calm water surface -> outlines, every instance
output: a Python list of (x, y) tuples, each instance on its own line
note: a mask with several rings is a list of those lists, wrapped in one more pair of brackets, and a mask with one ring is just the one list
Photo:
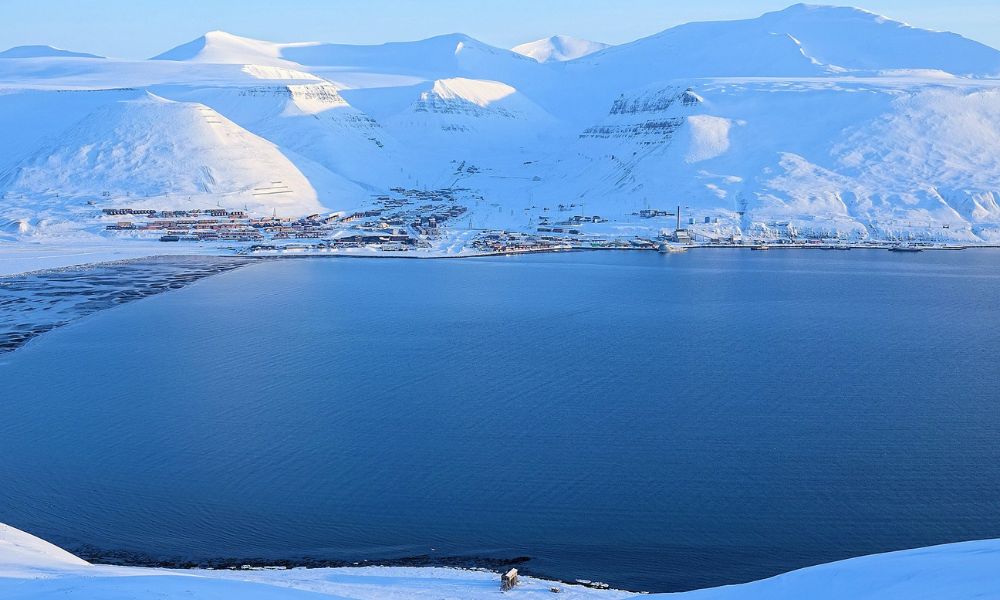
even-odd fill
[(751, 253), (719, 250), (664, 257), (653, 253), (585, 253), (457, 261), (314, 259), (267, 262), (219, 275), (184, 288), (95, 314), (41, 337), (0, 360), (0, 520), (68, 546), (200, 560), (221, 557), (368, 559), (421, 555), (531, 557), (527, 570), (554, 577), (596, 579), (632, 589), (667, 591), (749, 580), (816, 563), (873, 552), (1000, 535), (1000, 251), (972, 251), (895, 255), (884, 251)]

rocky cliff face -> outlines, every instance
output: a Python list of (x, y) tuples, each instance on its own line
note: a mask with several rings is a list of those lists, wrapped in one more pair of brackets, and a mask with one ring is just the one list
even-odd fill
[(266, 102), (270, 99), (278, 116), (311, 115), (320, 120), (372, 133), (378, 132), (381, 128), (378, 122), (370, 116), (350, 105), (343, 97), (336, 86), (328, 83), (273, 86), (258, 86), (239, 89), (236, 95), (241, 98)]
[(703, 100), (690, 89), (665, 88), (633, 95), (622, 94), (614, 102), (605, 121), (587, 128), (580, 134), (579, 138), (611, 139), (630, 140), (643, 145), (659, 145), (669, 143), (689, 115), (693, 114)]

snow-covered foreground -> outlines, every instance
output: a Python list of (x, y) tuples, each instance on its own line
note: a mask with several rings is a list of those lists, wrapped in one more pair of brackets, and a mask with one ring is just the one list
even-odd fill
[[(140, 599), (149, 598), (293, 600), (300, 598), (387, 599), (475, 599), (501, 596), (531, 598), (552, 597), (555, 589), (559, 598), (609, 600), (638, 597), (632, 592), (600, 590), (524, 577), (518, 587), (503, 595), (499, 590), (499, 575), (490, 572), (441, 568), (385, 567), (273, 570), (180, 570), (92, 565), (55, 546), (19, 530), (0, 524), (0, 597), (13, 600), (60, 598), (85, 599)], [(653, 597), (676, 598), (680, 600), (790, 600), (809, 599), (950, 600), (1000, 597), (1000, 540), (984, 540), (863, 557), (800, 570), (758, 582)]]

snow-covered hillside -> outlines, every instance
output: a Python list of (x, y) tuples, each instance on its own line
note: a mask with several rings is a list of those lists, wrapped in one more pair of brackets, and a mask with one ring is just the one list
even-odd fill
[(81, 204), (96, 198), (141, 205), (153, 202), (165, 206), (183, 208), (201, 203), (245, 207), (294, 215), (321, 209), (313, 184), (272, 143), (250, 133), (205, 105), (167, 100), (148, 92), (137, 91), (134, 98), (110, 102), (60, 133), (0, 177), (0, 184), (6, 191), (8, 208), (18, 207), (24, 219), (74, 203)]
[[(485, 228), (535, 231), (541, 222), (561, 220), (559, 205), (608, 219), (603, 227), (586, 227), (583, 234), (654, 237), (675, 223), (665, 218), (639, 219), (637, 213), (680, 207), (697, 240), (760, 239), (920, 240), (971, 243), (1000, 241), (1000, 63), (1000, 51), (954, 34), (919, 29), (860, 9), (797, 5), (750, 20), (687, 24), (614, 48), (561, 35), (506, 51), (458, 33), (379, 45), (259, 41), (215, 30), (146, 61), (88, 58), (51, 49), (13, 49), (0, 55), (0, 229), (11, 239), (80, 229), (105, 235), (88, 213), (111, 206), (245, 207), (255, 214), (368, 211), (391, 189), (464, 190), (468, 212), (442, 230), (456, 240)], [(271, 186), (286, 191), (261, 196)]]
[(572, 60), (586, 56), (611, 47), (607, 44), (564, 35), (556, 35), (550, 37), (519, 45), (513, 48), (512, 51), (532, 58), (540, 63), (544, 63), (552, 61), (561, 62)]
[(749, 229), (790, 222), (800, 231), (826, 236), (896, 238), (919, 234), (954, 240), (997, 239), (997, 191), (1000, 186), (1000, 143), (1000, 90), (992, 85), (938, 85), (920, 80), (828, 79), (818, 80), (747, 80), (691, 81), (691, 86), (669, 85), (621, 95), (604, 116), (582, 131), (570, 157), (562, 161), (548, 185), (606, 213), (682, 203), (699, 222), (705, 217)]
[(336, 206), (340, 210), (353, 208), (352, 199), (360, 203), (394, 177), (403, 158), (397, 144), (388, 134), (379, 122), (350, 104), (344, 99), (337, 84), (322, 80), (316, 83), (278, 84), (261, 80), (258, 85), (242, 87), (232, 86), (219, 87), (181, 86), (158, 88), (157, 92), (179, 99), (211, 106), (224, 116), (253, 133), (276, 144), (287, 157), (312, 179), (318, 177), (343, 181)]
[[(520, 91), (502, 82), (461, 78), (434, 80), (429, 89), (423, 90), (406, 110), (386, 120), (390, 127), (400, 136), (428, 139), (427, 136), (469, 134), (466, 144), (482, 143), (491, 146), (492, 152), (503, 153), (503, 148), (496, 148), (498, 138), (508, 137), (518, 139), (537, 127), (548, 125), (552, 118)], [(413, 139), (412, 143), (419, 144), (421, 139)]]
[[(491, 598), (500, 595), (497, 574), (484, 571), (469, 571), (439, 568), (380, 567), (274, 570), (179, 570), (91, 565), (55, 546), (19, 530), (0, 524), (0, 597), (29, 600), (59, 597), (82, 600), (163, 598), (289, 600), (310, 598), (371, 599)], [(526, 577), (509, 595), (527, 598), (546, 598), (558, 589), (558, 598), (608, 600), (647, 597), (675, 598), (679, 600), (845, 600), (967, 600), (1000, 596), (1000, 540), (984, 540), (869, 556), (808, 568), (756, 582), (675, 594), (644, 596), (613, 590), (601, 590)]]

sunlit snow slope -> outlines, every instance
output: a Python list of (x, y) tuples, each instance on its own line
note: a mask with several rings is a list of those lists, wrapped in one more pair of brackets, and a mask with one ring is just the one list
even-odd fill
[(167, 100), (148, 92), (136, 92), (133, 99), (115, 101), (101, 107), (54, 137), (2, 175), (0, 183), (7, 191), (7, 203), (18, 207), (24, 212), (55, 210), (71, 199), (112, 198), (120, 202), (124, 197), (142, 203), (154, 197), (158, 205), (185, 207), (197, 201), (212, 202), (225, 197), (229, 204), (293, 214), (319, 210), (321, 206), (312, 183), (272, 143), (244, 130), (203, 104)]
[(709, 234), (766, 237), (788, 233), (852, 239), (927, 239), (990, 243), (1000, 239), (1000, 51), (954, 34), (923, 30), (860, 9), (797, 5), (750, 20), (687, 24), (614, 48), (559, 35), (506, 51), (461, 34), (367, 46), (312, 42), (275, 43), (215, 31), (142, 62), (87, 58), (50, 49), (11, 49), (0, 57), (0, 225), (29, 222), (32, 236), (55, 224), (70, 228), (82, 206), (118, 206), (124, 198), (171, 198), (170, 204), (293, 214), (357, 209), (394, 186), (422, 189), (461, 186), (480, 199), (463, 222), (470, 227), (534, 228), (531, 212), (573, 203), (622, 227), (641, 209), (680, 207)]

